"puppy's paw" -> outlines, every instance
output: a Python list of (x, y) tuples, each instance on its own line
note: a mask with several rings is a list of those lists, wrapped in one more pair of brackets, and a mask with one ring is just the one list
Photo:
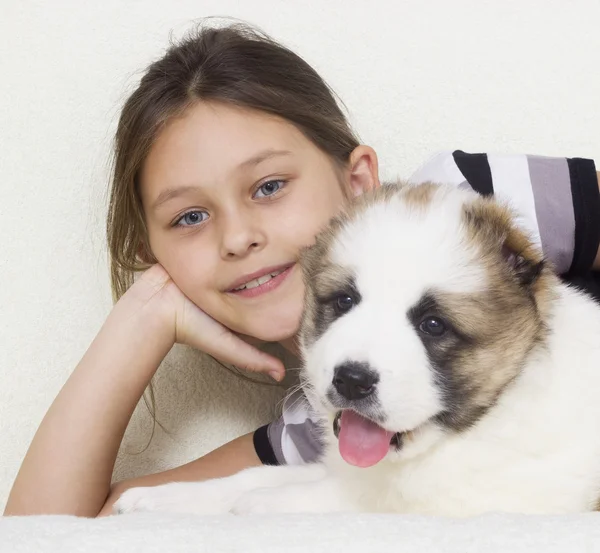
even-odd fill
[(157, 487), (139, 487), (126, 490), (115, 503), (113, 506), (113, 514), (123, 514), (138, 511), (149, 511), (164, 510), (165, 502), (164, 504), (165, 494)]
[(225, 479), (191, 483), (186, 482), (169, 484), (153, 487), (133, 488), (125, 491), (113, 506), (113, 513), (120, 514), (141, 511), (155, 511), (179, 513), (187, 513), (207, 515), (228, 513), (234, 501), (239, 494)]

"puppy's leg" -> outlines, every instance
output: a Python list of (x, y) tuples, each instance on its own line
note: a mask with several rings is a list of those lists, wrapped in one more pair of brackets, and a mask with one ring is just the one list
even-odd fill
[(233, 505), (232, 512), (236, 514), (303, 513), (354, 512), (365, 511), (364, 504), (361, 509), (360, 494), (357, 488), (352, 488), (335, 476), (327, 475), (318, 480), (304, 483), (296, 482), (276, 487), (262, 488), (247, 492), (240, 496)]
[(245, 493), (261, 488), (278, 487), (292, 482), (307, 483), (324, 478), (326, 474), (324, 466), (320, 464), (297, 466), (267, 466), (250, 468), (228, 477), (208, 480), (200, 482), (181, 482), (152, 487), (133, 488), (124, 492), (114, 505), (113, 512), (120, 514), (136, 511), (160, 511), (202, 514), (218, 514), (230, 512), (237, 499)]

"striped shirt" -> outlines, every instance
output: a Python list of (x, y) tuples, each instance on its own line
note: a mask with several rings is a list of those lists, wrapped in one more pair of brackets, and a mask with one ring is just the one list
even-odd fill
[[(600, 245), (600, 191), (594, 162), (588, 159), (548, 157), (524, 155), (471, 154), (459, 150), (452, 152), (441, 152), (420, 167), (409, 179), (410, 183), (436, 182), (471, 188), (482, 195), (493, 195), (513, 208), (518, 215), (520, 224), (540, 247), (557, 272), (565, 281), (585, 289), (600, 300), (600, 274), (590, 272)], [(263, 464), (302, 464), (317, 461), (323, 449), (319, 428), (319, 419), (299, 390), (285, 400), (281, 417), (275, 421), (258, 429), (254, 435), (254, 447)]]

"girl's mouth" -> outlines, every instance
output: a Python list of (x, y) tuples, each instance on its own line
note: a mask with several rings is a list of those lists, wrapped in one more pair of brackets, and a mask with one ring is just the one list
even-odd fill
[(292, 271), (295, 264), (291, 264), (268, 272), (262, 275), (252, 279), (228, 291), (228, 292), (237, 296), (248, 298), (256, 297), (271, 291), (280, 286), (287, 278)]

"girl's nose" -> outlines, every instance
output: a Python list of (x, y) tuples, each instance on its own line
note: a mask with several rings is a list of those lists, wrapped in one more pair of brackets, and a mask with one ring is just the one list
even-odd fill
[(263, 248), (266, 240), (258, 221), (254, 220), (249, 216), (243, 216), (237, 214), (234, 216), (230, 216), (222, 221), (221, 246), (221, 255), (223, 259), (231, 259), (239, 257), (243, 257), (252, 251), (257, 251)]

